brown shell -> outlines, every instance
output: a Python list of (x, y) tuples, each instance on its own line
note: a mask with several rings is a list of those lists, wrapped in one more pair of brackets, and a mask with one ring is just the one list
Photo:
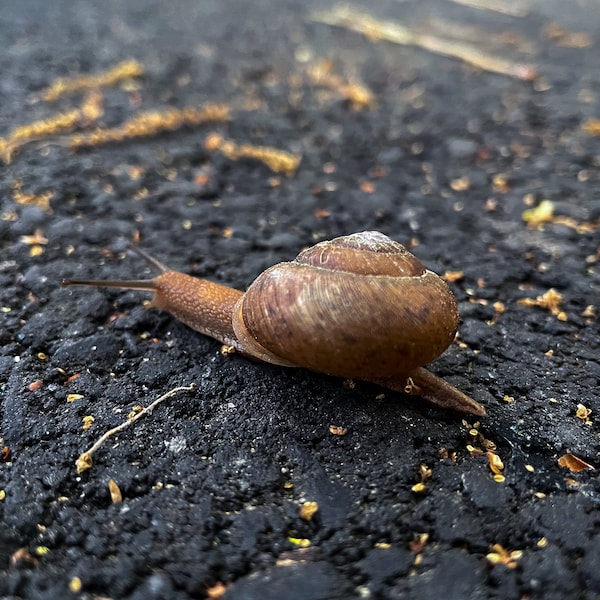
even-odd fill
[(371, 378), (392, 376), (426, 364), (441, 354), (453, 340), (459, 320), (455, 299), (448, 287), (437, 275), (425, 269), (421, 263), (402, 246), (378, 232), (363, 232), (321, 243), (304, 251), (292, 262), (278, 264), (263, 272), (254, 282), (236, 306), (233, 319), (235, 333), (247, 353), (266, 361), (289, 366), (299, 366), (341, 377)]

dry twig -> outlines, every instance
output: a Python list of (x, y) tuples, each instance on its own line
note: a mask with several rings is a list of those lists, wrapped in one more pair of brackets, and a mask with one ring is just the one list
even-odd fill
[(177, 387), (164, 394), (155, 400), (148, 406), (137, 413), (128, 420), (122, 423), (118, 426), (108, 431), (104, 434), (86, 451), (79, 456), (76, 462), (77, 473), (80, 473), (88, 469), (93, 465), (92, 454), (97, 450), (112, 436), (128, 427), (143, 416), (151, 412), (157, 405), (173, 396), (181, 391), (191, 391), (196, 387), (193, 383), (188, 386)]
[(438, 54), (456, 58), (477, 68), (524, 80), (534, 80), (538, 74), (532, 65), (522, 64), (496, 57), (482, 51), (476, 47), (462, 42), (431, 35), (418, 33), (397, 22), (379, 20), (366, 13), (361, 12), (345, 5), (338, 5), (329, 10), (314, 12), (311, 16), (313, 21), (346, 28), (364, 35), (373, 41), (384, 40), (403, 45), (413, 45)]

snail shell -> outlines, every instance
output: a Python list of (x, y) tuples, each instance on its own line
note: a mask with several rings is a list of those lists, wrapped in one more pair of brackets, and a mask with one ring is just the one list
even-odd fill
[(278, 264), (266, 270), (252, 284), (236, 304), (233, 316), (234, 331), (245, 352), (268, 362), (288, 366), (300, 366), (336, 376), (363, 379), (382, 378), (408, 372), (433, 360), (447, 348), (454, 338), (459, 322), (459, 316), (455, 299), (445, 282), (426, 268), (399, 243), (378, 232), (368, 231), (322, 242), (300, 253), (295, 260)]

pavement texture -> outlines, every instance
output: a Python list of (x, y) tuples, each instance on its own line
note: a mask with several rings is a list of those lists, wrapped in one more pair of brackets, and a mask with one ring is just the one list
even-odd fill
[[(26, 0), (3, 7), (0, 20), (0, 448), (0, 593), (1, 598), (256, 599), (417, 598), (600, 599), (600, 398), (600, 300), (600, 106), (600, 10), (596, 2), (501, 2), (492, 10), (447, 1), (355, 3), (348, 8), (325, 2), (215, 1), (44, 2)], [(462, 314), (457, 341), (429, 368), (487, 407), (487, 417), (475, 418), (444, 411), (374, 385), (222, 355), (219, 343), (192, 330), (164, 312), (144, 307), (148, 292), (59, 287), (63, 278), (131, 279), (151, 276), (153, 269), (126, 249), (131, 241), (174, 269), (244, 290), (262, 270), (319, 241), (363, 230), (378, 230), (406, 245), (429, 268), (447, 277)], [(95, 441), (170, 390), (188, 385), (106, 440), (93, 454), (93, 466), (77, 471), (76, 461)]]

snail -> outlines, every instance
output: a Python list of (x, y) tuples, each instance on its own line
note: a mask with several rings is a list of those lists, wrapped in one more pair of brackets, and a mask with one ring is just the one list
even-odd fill
[(274, 265), (258, 276), (245, 292), (169, 269), (136, 247), (136, 251), (161, 273), (152, 280), (64, 280), (62, 286), (81, 285), (147, 290), (154, 292), (150, 306), (165, 310), (190, 327), (219, 341), (242, 355), (277, 365), (306, 368), (333, 376), (363, 380), (419, 397), (438, 406), (481, 416), (487, 414), (483, 406), (422, 366), (437, 358), (452, 342), (458, 329), (459, 317), (456, 301), (447, 284), (400, 244), (379, 232), (366, 231), (319, 243), (301, 252), (294, 260)]

